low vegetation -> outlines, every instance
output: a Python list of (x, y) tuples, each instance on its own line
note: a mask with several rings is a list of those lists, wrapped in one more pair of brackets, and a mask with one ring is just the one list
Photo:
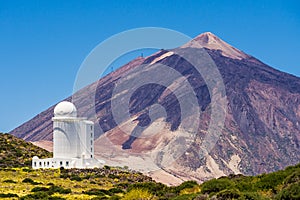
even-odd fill
[[(24, 167), (26, 160), (27, 159), (23, 158), (18, 161), (16, 165), (9, 166), (10, 161), (3, 163), (0, 168), (0, 198), (9, 199), (21, 199), (25, 200), (38, 199), (52, 200), (69, 199), (91, 199), (95, 200), (102, 199), (108, 199), (115, 200), (119, 199), (126, 200), (195, 200), (218, 199), (261, 200), (269, 199), (282, 200), (293, 200), (300, 199), (300, 164), (273, 173), (256, 176), (232, 175), (210, 180), (199, 185), (194, 181), (187, 181), (176, 187), (169, 187), (163, 184), (155, 182), (150, 178), (138, 172), (130, 170), (126, 167), (122, 168), (105, 166), (103, 168), (87, 169), (45, 169), (33, 170), (29, 167)], [(15, 139), (5, 135), (6, 140), (10, 144), (15, 143)], [(2, 146), (2, 149), (10, 150), (12, 156), (14, 156), (12, 152), (17, 152), (17, 150), (12, 150)], [(18, 143), (21, 148), (24, 143)], [(3, 156), (5, 161), (9, 160)], [(43, 155), (51, 156), (46, 153)]]
[(0, 166), (1, 168), (10, 167), (27, 167), (31, 166), (31, 161), (32, 157), (36, 155), (37, 156), (41, 158), (52, 157), (52, 153), (49, 152), (32, 144), (21, 139), (15, 137), (9, 134), (4, 134), (0, 133)]

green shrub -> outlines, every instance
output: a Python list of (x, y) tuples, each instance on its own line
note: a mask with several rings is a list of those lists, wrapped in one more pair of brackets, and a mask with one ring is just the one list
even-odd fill
[(49, 199), (49, 195), (45, 192), (39, 191), (41, 192), (32, 193), (34, 194), (29, 194), (20, 198), (20, 200), (47, 200)]
[(197, 194), (183, 194), (185, 195), (181, 195), (174, 198), (171, 199), (173, 200), (192, 200), (196, 198), (197, 196)]
[(278, 200), (299, 200), (300, 198), (300, 184), (298, 183), (294, 184), (293, 184), (284, 189), (277, 194), (279, 195), (276, 195), (275, 199)]
[(65, 200), (65, 198), (56, 196), (51, 196), (50, 195), (49, 200)]
[(244, 192), (246, 193), (242, 193), (242, 198), (240, 199), (251, 200), (265, 200), (269, 199), (262, 196), (256, 192)]
[(237, 199), (241, 197), (241, 194), (235, 189), (227, 189), (223, 190), (217, 193), (217, 199)]
[(36, 187), (31, 190), (31, 192), (45, 192), (49, 195), (51, 195), (55, 193), (66, 194), (68, 194), (72, 192), (71, 189), (65, 189), (62, 187), (53, 185), (49, 188), (45, 187)]
[(108, 190), (111, 194), (121, 193), (125, 193), (124, 192), (122, 189), (118, 188), (112, 188)]
[(111, 169), (111, 167), (106, 165), (105, 164), (103, 168), (109, 170)]
[(44, 191), (49, 191), (49, 188), (43, 187), (36, 187), (32, 189), (31, 192), (35, 192)]
[(25, 178), (25, 180), (24, 178), (22, 182), (25, 183), (33, 183), (34, 181), (30, 178)]
[(235, 181), (235, 185), (234, 187), (240, 191), (243, 192), (253, 192), (257, 191), (257, 188), (255, 188), (255, 183), (252, 183), (251, 180), (250, 181), (247, 177), (242, 180)]
[[(22, 171), (25, 172), (31, 172), (35, 170), (27, 168), (26, 168), (22, 168)], [(30, 160), (29, 159), (28, 163), (29, 161), (31, 166), (31, 161)], [(25, 163), (26, 165), (27, 160)]]
[(96, 195), (101, 196), (109, 195), (107, 190), (103, 190), (92, 188), (94, 189), (91, 189), (87, 191), (83, 191), (84, 194), (92, 195)]
[(96, 196), (98, 197), (94, 197), (90, 200), (104, 200), (111, 199), (105, 196)]
[(108, 178), (115, 179), (115, 178), (119, 178), (119, 176), (118, 175), (110, 174), (109, 173)]
[(219, 192), (223, 190), (232, 188), (234, 184), (233, 183), (232, 181), (227, 178), (222, 178), (218, 179), (213, 179), (209, 181), (205, 182), (201, 185), (201, 193), (206, 193), (208, 194), (215, 193)]
[(178, 186), (174, 188), (174, 190), (178, 195), (180, 192), (181, 191), (188, 188), (195, 188), (193, 187), (198, 186), (198, 183), (195, 181), (186, 181), (184, 182)]
[(257, 182), (256, 187), (262, 190), (267, 190), (277, 188), (275, 187), (282, 183), (283, 183), (284, 179), (286, 178), (287, 174), (280, 171), (275, 173), (265, 174), (260, 176), (260, 180)]
[(72, 193), (72, 190), (69, 188), (67, 189), (62, 190), (58, 193), (63, 194), (68, 194)]
[(2, 181), (5, 183), (18, 183), (16, 181), (9, 179)]
[(42, 183), (36, 182), (30, 178), (25, 178), (25, 180), (24, 178), (22, 182), (25, 183), (29, 183), (33, 185), (38, 185)]
[(70, 180), (71, 180), (74, 181), (72, 180), (78, 181), (82, 181), (82, 178), (77, 175), (75, 175), (71, 177)]
[(284, 181), (285, 184), (289, 184), (293, 183), (300, 182), (300, 170), (299, 170), (297, 171), (296, 171), (286, 178)]
[(18, 195), (17, 194), (9, 193), (5, 193), (7, 194), (3, 193), (0, 193), (0, 198), (7, 198), (18, 197)]
[(71, 189), (65, 189), (62, 187), (53, 185), (53, 187), (52, 185), (49, 189), (49, 194), (52, 194), (58, 192), (56, 193), (64, 194), (68, 194), (72, 192)]

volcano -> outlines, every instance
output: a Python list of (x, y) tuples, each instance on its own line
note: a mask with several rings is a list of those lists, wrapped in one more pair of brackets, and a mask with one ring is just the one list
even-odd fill
[[(208, 179), (231, 174), (253, 175), (275, 171), (290, 165), (294, 165), (300, 162), (300, 78), (277, 70), (265, 64), (259, 60), (233, 47), (209, 32), (200, 35), (177, 49), (161, 50), (146, 58), (138, 57), (122, 67), (79, 91), (74, 96), (63, 100), (73, 101), (77, 108), (80, 116), (87, 117), (99, 126), (95, 131), (95, 154), (109, 165), (129, 166), (131, 168), (148, 174), (157, 180), (169, 184), (177, 184), (183, 181), (192, 179), (201, 182)], [(49, 108), (9, 133), (41, 147), (51, 150), (53, 106)], [(214, 113), (224, 114), (224, 119), (217, 122), (217, 135), (207, 152), (203, 153), (203, 143), (211, 133), (210, 126), (214, 118)], [(216, 111), (214, 102), (224, 102)], [(197, 59), (198, 70), (190, 60)], [(95, 99), (91, 107), (89, 99)], [(209, 70), (207, 74), (202, 74), (205, 69)], [(209, 71), (214, 67), (216, 71)], [(217, 90), (223, 87), (223, 91)], [(218, 76), (218, 80), (213, 79)]]

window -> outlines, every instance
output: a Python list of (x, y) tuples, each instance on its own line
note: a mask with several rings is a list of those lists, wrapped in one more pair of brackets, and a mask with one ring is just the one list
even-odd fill
[(69, 161), (66, 161), (66, 166), (69, 166)]
[(89, 127), (92, 129), (90, 130), (93, 130), (93, 126)]
[(93, 133), (91, 133), (91, 138), (93, 138)]
[(91, 155), (91, 158), (93, 158), (93, 155)]
[(47, 164), (48, 168), (50, 164), (48, 160)]
[(63, 164), (62, 160), (61, 162), (60, 160), (60, 166), (64, 165)]
[(36, 162), (34, 162), (34, 167), (36, 167)]
[(91, 140), (91, 145), (93, 145), (93, 140)]
[(93, 152), (93, 148), (91, 148), (91, 152)]
[(39, 162), (39, 166), (41, 167), (42, 166), (42, 162)]

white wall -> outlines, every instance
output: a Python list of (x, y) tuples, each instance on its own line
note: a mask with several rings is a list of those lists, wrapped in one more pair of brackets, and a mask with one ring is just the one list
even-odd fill
[(54, 158), (79, 158), (81, 157), (79, 135), (78, 137), (79, 129), (79, 125), (78, 121), (71, 121), (54, 120), (53, 135), (53, 152)]

